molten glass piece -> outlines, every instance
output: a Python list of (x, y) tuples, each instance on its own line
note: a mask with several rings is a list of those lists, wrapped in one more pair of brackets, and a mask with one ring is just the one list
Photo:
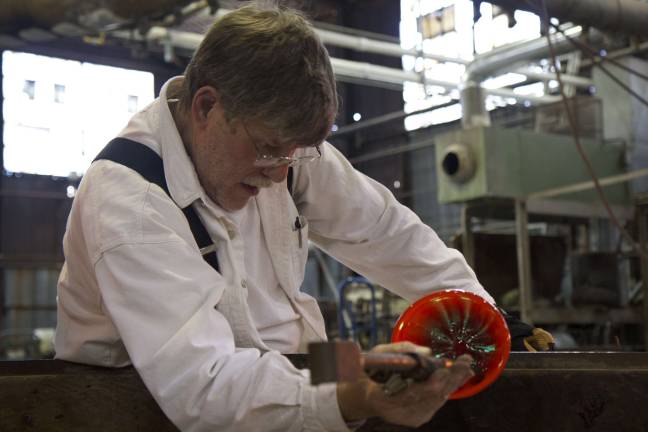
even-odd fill
[(459, 399), (471, 396), (483, 390), (498, 378), (505, 366), (509, 356), (511, 343), (509, 331), (504, 318), (498, 310), (484, 299), (474, 294), (459, 290), (447, 290), (436, 292), (422, 298), (405, 310), (394, 327), (391, 342), (408, 341), (431, 348), (434, 355), (440, 358), (454, 359), (463, 354), (470, 354), (474, 360), (472, 367), (476, 375), (451, 395), (449, 399)]

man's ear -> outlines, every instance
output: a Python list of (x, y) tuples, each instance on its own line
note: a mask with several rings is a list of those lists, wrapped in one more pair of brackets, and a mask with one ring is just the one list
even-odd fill
[(205, 125), (209, 119), (210, 112), (218, 105), (218, 93), (216, 89), (210, 86), (203, 86), (196, 91), (192, 100), (191, 113), (195, 124), (200, 125)]

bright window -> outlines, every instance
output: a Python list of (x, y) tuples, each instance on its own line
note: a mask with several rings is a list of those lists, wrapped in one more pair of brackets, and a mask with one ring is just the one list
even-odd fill
[(151, 73), (16, 52), (4, 51), (3, 56), (4, 171), (57, 176), (82, 175), (101, 148), (125, 126), (134, 110), (140, 109), (152, 101), (154, 97), (154, 81)]
[(60, 84), (55, 84), (54, 87), (54, 101), (57, 103), (64, 103), (65, 93), (65, 86)]
[[(400, 37), (403, 48), (416, 48), (425, 52), (469, 61), (473, 59), (475, 54), (481, 54), (503, 45), (524, 40), (534, 39), (540, 37), (540, 22), (537, 16), (528, 12), (516, 11), (514, 15), (515, 25), (509, 28), (509, 17), (488, 3), (482, 2), (480, 7), (481, 17), (473, 27), (473, 2), (469, 0), (401, 0), (401, 12)], [(403, 92), (406, 113), (446, 103), (458, 98), (458, 91), (436, 86), (426, 86), (415, 83), (406, 83)], [(403, 70), (424, 73), (428, 78), (459, 84), (466, 67), (457, 63), (442, 63), (435, 60), (403, 56)], [(459, 119), (461, 115), (461, 108), (457, 105), (406, 117), (404, 126), (409, 130)], [(487, 97), (487, 108), (491, 109), (511, 101), (496, 97)], [(500, 86), (496, 83), (484, 83), (485, 87)], [(504, 77), (510, 80), (516, 77)], [(534, 93), (535, 88), (528, 93)]]

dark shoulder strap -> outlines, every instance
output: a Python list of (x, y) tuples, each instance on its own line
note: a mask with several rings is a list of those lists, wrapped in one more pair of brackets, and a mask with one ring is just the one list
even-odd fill
[(182, 209), (186, 217), (195, 240), (205, 261), (220, 274), (220, 270), (215, 245), (199, 217), (192, 206), (190, 205)]
[(287, 177), (287, 187), (290, 195), (292, 196), (293, 182), (293, 175), (294, 175), (293, 171), (293, 167), (289, 167)]
[[(148, 147), (138, 142), (125, 138), (119, 137), (110, 141), (94, 160), (109, 160), (125, 166), (137, 172), (148, 181), (159, 186), (170, 196), (164, 172), (163, 161), (157, 153)], [(193, 206), (189, 205), (182, 210), (189, 224), (191, 231), (205, 261), (218, 272), (220, 272), (218, 260), (214, 244)]]
[(125, 166), (132, 169), (137, 172), (148, 181), (159, 186), (169, 195), (169, 192), (164, 173), (163, 161), (157, 153), (148, 147), (135, 141), (125, 138), (119, 137), (110, 141), (95, 158), (93, 162), (99, 160), (109, 160)]

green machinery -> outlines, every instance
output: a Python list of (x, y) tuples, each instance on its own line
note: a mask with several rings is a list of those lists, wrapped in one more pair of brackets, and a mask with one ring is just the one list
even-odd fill
[[(452, 131), (436, 138), (436, 151), (439, 203), (464, 202), (480, 198), (524, 198), (532, 193), (591, 180), (571, 136), (541, 133), (522, 129), (506, 129), (494, 127), (477, 127), (472, 129)], [(625, 173), (624, 148), (620, 145), (582, 138), (582, 144), (599, 178)], [(630, 199), (627, 183), (605, 187), (606, 198), (613, 204), (629, 203)], [(557, 199), (590, 202), (597, 199), (593, 189), (583, 192), (562, 195)]]

